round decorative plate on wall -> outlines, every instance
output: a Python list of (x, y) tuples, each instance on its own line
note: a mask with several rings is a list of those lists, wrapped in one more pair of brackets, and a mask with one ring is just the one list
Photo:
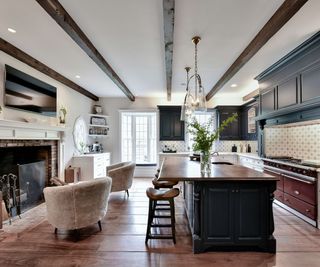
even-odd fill
[(88, 135), (87, 126), (86, 122), (82, 116), (79, 116), (76, 120), (74, 125), (73, 134), (74, 141), (76, 148), (80, 153), (84, 153), (87, 143), (87, 137)]

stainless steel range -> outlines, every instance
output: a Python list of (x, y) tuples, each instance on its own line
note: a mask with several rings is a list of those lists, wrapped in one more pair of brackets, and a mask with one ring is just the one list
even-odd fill
[(306, 162), (302, 160), (289, 157), (271, 157), (263, 159), (264, 165), (264, 172), (277, 177), (280, 180), (277, 184), (277, 189), (275, 192), (275, 203), (283, 207), (316, 227), (318, 225), (317, 220), (318, 209), (317, 200), (317, 178), (318, 174), (316, 165), (312, 164), (306, 164)]

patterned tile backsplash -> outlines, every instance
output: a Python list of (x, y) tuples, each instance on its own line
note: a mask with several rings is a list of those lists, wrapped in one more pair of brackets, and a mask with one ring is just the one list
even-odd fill
[[(247, 143), (248, 144), (250, 144), (252, 153), (256, 153), (257, 151), (257, 141), (216, 141), (213, 146), (213, 151), (224, 152), (231, 152), (232, 150), (232, 146), (235, 144), (237, 147), (237, 152), (241, 152), (241, 145), (242, 147), (242, 152), (247, 152), (245, 151)], [(163, 150), (165, 145), (169, 148), (175, 150), (175, 148), (178, 152), (182, 152), (187, 151), (192, 149), (188, 149), (187, 142), (183, 141), (160, 141), (160, 151), (162, 151)]]
[(320, 160), (320, 124), (312, 124), (314, 125), (292, 126), (285, 128), (265, 128), (265, 150), (266, 156), (288, 156), (303, 159), (309, 159)]
[(248, 144), (250, 145), (251, 149), (251, 153), (257, 153), (258, 144), (257, 141), (216, 141), (214, 145), (214, 151), (223, 152), (231, 152), (232, 150), (232, 146), (235, 145), (236, 145), (237, 149), (237, 152), (243, 153), (247, 152), (246, 149)]
[(186, 146), (186, 142), (184, 141), (160, 141), (160, 148), (159, 146), (160, 151), (163, 151), (166, 145), (169, 149), (173, 150), (177, 150), (179, 152), (183, 152), (188, 151), (188, 150)]

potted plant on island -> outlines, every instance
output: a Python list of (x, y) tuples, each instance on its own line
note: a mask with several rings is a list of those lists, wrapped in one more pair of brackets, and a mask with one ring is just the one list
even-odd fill
[(222, 122), (218, 128), (212, 131), (212, 126), (214, 121), (214, 117), (212, 116), (209, 121), (205, 124), (200, 124), (194, 116), (191, 121), (191, 122), (187, 124), (188, 128), (188, 132), (194, 136), (193, 140), (194, 142), (193, 147), (193, 151), (200, 151), (200, 166), (202, 174), (209, 173), (211, 172), (211, 149), (214, 141), (218, 139), (221, 132), (231, 123), (237, 119), (238, 115), (239, 114), (235, 113), (234, 114)]

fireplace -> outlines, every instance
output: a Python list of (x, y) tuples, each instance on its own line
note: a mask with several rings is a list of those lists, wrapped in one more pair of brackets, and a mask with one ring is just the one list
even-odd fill
[(57, 176), (58, 168), (57, 152), (58, 144), (58, 140), (0, 140), (0, 177), (2, 177), (0, 184), (2, 188), (4, 202), (5, 200), (6, 207), (11, 216), (19, 215), (25, 211), (35, 206), (44, 201), (42, 192), (44, 187), (48, 185), (51, 177)]

